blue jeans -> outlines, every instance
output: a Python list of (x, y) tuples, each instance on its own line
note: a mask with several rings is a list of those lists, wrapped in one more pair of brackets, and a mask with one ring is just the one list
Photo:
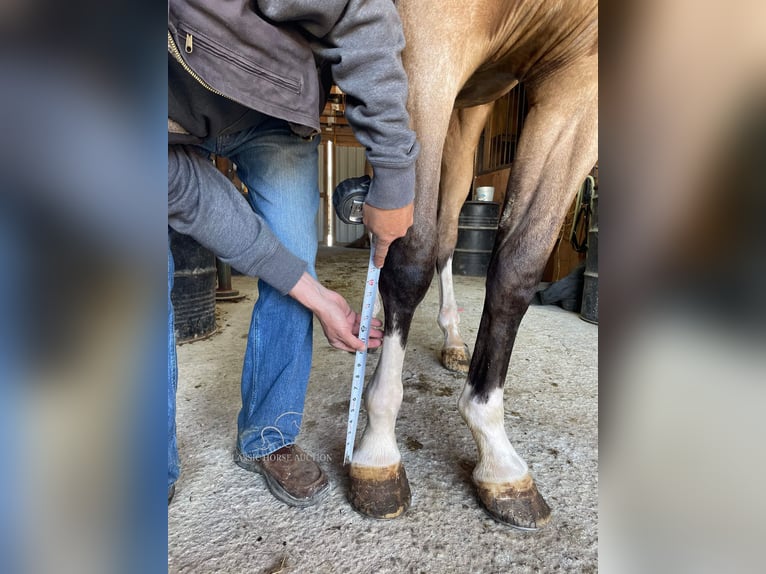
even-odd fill
[[(300, 428), (311, 364), (313, 329), (313, 314), (289, 296), (284, 296), (262, 281), (258, 281), (259, 296), (253, 310), (245, 353), (241, 382), (242, 407), (238, 417), (237, 449), (247, 457), (261, 457), (294, 443)], [(308, 263), (308, 271), (313, 277), (317, 247), (316, 216), (319, 204), (317, 137), (307, 140), (293, 134), (286, 122), (264, 116), (263, 121), (255, 127), (232, 134), (206, 140), (201, 146), (205, 151), (229, 158), (236, 163), (238, 175), (248, 189), (248, 198), (253, 209), (266, 220), (275, 234), (290, 251)], [(175, 348), (172, 336), (172, 314), (169, 314), (169, 451), (169, 486), (178, 478), (178, 459), (175, 440), (175, 398), (175, 376)], [(169, 265), (169, 291), (172, 286), (172, 261)], [(226, 223), (211, 221), (212, 226)]]
[(174, 269), (174, 263), (170, 247), (170, 235), (168, 241), (168, 322), (167, 326), (168, 332), (168, 488), (176, 482), (180, 473), (180, 467), (177, 447), (175, 414), (176, 404), (177, 378), (177, 359), (174, 329), (174, 314), (171, 299), (171, 293), (173, 285)]

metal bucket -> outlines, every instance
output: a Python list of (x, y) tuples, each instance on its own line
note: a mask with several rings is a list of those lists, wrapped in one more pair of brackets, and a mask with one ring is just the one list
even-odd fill
[(598, 305), (599, 301), (598, 288), (598, 196), (596, 191), (594, 191), (591, 202), (591, 225), (588, 235), (588, 246), (586, 258), (586, 265), (584, 274), (583, 295), (581, 309), (581, 318), (586, 321), (593, 323), (598, 324)]
[(463, 205), (458, 221), (458, 236), (452, 263), (453, 273), (457, 275), (476, 276), (486, 276), (493, 249), (498, 222), (500, 207), (500, 203), (483, 201), (468, 201)]
[(202, 246), (190, 237), (170, 230), (170, 244), (174, 262), (174, 279), (171, 300), (173, 305), (176, 342), (181, 343), (208, 337), (216, 331), (215, 309), (216, 279), (216, 262), (214, 254)]

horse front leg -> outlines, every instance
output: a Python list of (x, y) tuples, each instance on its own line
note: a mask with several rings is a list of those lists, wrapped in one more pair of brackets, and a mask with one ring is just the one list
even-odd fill
[[(414, 224), (405, 236), (391, 244), (380, 279), (380, 290), (385, 316), (384, 338), (380, 359), (365, 395), (368, 422), (352, 460), (350, 471), (351, 486), (350, 501), (359, 512), (375, 518), (393, 518), (403, 513), (410, 505), (410, 490), (395, 437), (395, 425), (403, 394), (402, 369), (408, 335), (415, 310), (425, 295), (433, 278), (436, 255), (436, 207), (442, 150), (457, 87), (439, 94), (429, 83), (410, 76), (409, 110), (422, 148), (417, 161)], [(431, 55), (421, 50), (413, 50), (410, 55)], [(448, 56), (436, 61), (452, 62)], [(449, 76), (446, 69), (443, 78)]]
[(350, 472), (350, 502), (360, 513), (379, 519), (395, 518), (407, 510), (411, 500), (410, 488), (396, 440), (395, 424), (403, 396), (402, 370), (408, 334), (415, 309), (427, 291), (432, 278), (435, 255), (432, 240), (430, 248), (411, 234), (392, 245), (381, 273), (380, 288), (385, 314), (385, 330), (381, 355), (374, 374), (365, 392), (364, 402), (367, 413), (367, 425), (353, 456)]
[(459, 318), (452, 273), (452, 264), (453, 254), (457, 239), (458, 220), (460, 211), (472, 182), (474, 168), (473, 161), (483, 127), (494, 105), (490, 103), (475, 107), (453, 110), (442, 155), (437, 231), (438, 235), (438, 245), (436, 266), (439, 279), (440, 307), (437, 321), (444, 335), (441, 357), (442, 366), (453, 372), (467, 373), (470, 362), (470, 352), (459, 331)]
[(521, 529), (536, 529), (549, 521), (550, 509), (538, 491), (526, 463), (511, 445), (505, 430), (503, 390), (510, 358), (517, 331), (530, 302), (571, 200), (578, 187), (596, 161), (597, 145), (597, 106), (595, 61), (588, 60), (558, 76), (550, 76), (542, 86), (530, 86), (528, 90), (532, 107), (527, 117), (496, 238), (495, 248), (488, 272), (485, 304), (467, 381), (459, 401), (459, 409), (477, 444), (480, 457), (472, 475), (481, 503), (492, 516), (500, 521)]

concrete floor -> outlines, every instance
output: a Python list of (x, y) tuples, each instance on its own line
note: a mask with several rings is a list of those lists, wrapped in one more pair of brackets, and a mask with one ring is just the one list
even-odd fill
[[(257, 289), (255, 279), (234, 276), (234, 288), (248, 295), (243, 302), (218, 304), (219, 332), (209, 339), (179, 346), (178, 437), (182, 470), (174, 501), (168, 509), (169, 572), (283, 573), (411, 572), (416, 573), (597, 572), (598, 511), (597, 360), (598, 328), (557, 307), (531, 307), (521, 326), (506, 384), (506, 426), (512, 443), (529, 465), (539, 489), (553, 510), (552, 522), (536, 533), (519, 532), (492, 520), (480, 507), (469, 479), (476, 456), (475, 445), (455, 406), (465, 378), (442, 370), (438, 360), (442, 336), (437, 324), (438, 286), (434, 281), (413, 322), (404, 369), (404, 400), (397, 424), (397, 436), (412, 490), (412, 506), (405, 515), (392, 521), (371, 520), (356, 513), (346, 500), (348, 480), (342, 464), (353, 355), (329, 348), (316, 321), (314, 360), (299, 443), (321, 460), (334, 488), (320, 505), (303, 510), (286, 507), (268, 492), (261, 477), (238, 468), (231, 460), (240, 403), (239, 382), (246, 334)], [(317, 267), (321, 282), (345, 295), (354, 308), (360, 308), (368, 251), (321, 247)], [(461, 331), (471, 347), (479, 324), (484, 294), (484, 278), (455, 277), (455, 286), (461, 313)], [(368, 378), (374, 370), (378, 355), (369, 355)]]

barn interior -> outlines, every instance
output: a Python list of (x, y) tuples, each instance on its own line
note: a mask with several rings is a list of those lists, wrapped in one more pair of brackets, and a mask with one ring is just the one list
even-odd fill
[[(257, 280), (239, 275), (211, 255), (192, 293), (174, 292), (174, 303), (188, 311), (176, 314), (179, 368), (177, 431), (183, 473), (168, 512), (168, 569), (175, 572), (449, 572), (540, 572), (555, 565), (562, 571), (597, 572), (598, 436), (598, 333), (597, 206), (598, 172), (596, 167), (580, 190), (573, 190), (573, 202), (543, 275), (537, 305), (531, 306), (522, 323), (506, 381), (505, 424), (512, 443), (528, 463), (554, 515), (549, 525), (535, 533), (522, 532), (496, 522), (482, 510), (472, 487), (471, 472), (476, 461), (476, 446), (456, 407), (466, 376), (448, 371), (439, 364), (442, 335), (436, 322), (440, 293), (435, 280), (415, 315), (404, 364), (404, 400), (397, 423), (397, 438), (413, 491), (412, 507), (396, 520), (380, 521), (357, 514), (347, 500), (348, 480), (343, 454), (353, 362), (351, 355), (329, 347), (315, 318), (313, 363), (300, 439), (302, 447), (319, 459), (332, 484), (331, 495), (315, 508), (293, 509), (274, 499), (259, 476), (243, 471), (232, 462), (242, 360), (252, 308), (257, 295)], [(495, 104), (475, 155), (473, 182), (466, 195), (453, 271), (462, 332), (470, 348), (478, 328), (484, 300), (486, 267), (494, 234), (491, 221), (477, 238), (471, 231), (476, 214), (497, 221), (526, 109), (523, 87), (517, 87)], [(321, 202), (317, 220), (317, 276), (324, 285), (342, 294), (356, 310), (361, 306), (369, 248), (364, 226), (343, 224), (332, 209), (331, 194), (338, 182), (371, 172), (343, 115), (344, 95), (335, 87), (323, 113), (319, 163)], [(215, 157), (216, 164), (243, 193), (247, 192), (230, 161)], [(183, 298), (203, 296), (207, 303), (184, 307)], [(369, 380), (380, 353), (371, 353), (366, 371)], [(186, 244), (176, 249), (202, 249)]]

